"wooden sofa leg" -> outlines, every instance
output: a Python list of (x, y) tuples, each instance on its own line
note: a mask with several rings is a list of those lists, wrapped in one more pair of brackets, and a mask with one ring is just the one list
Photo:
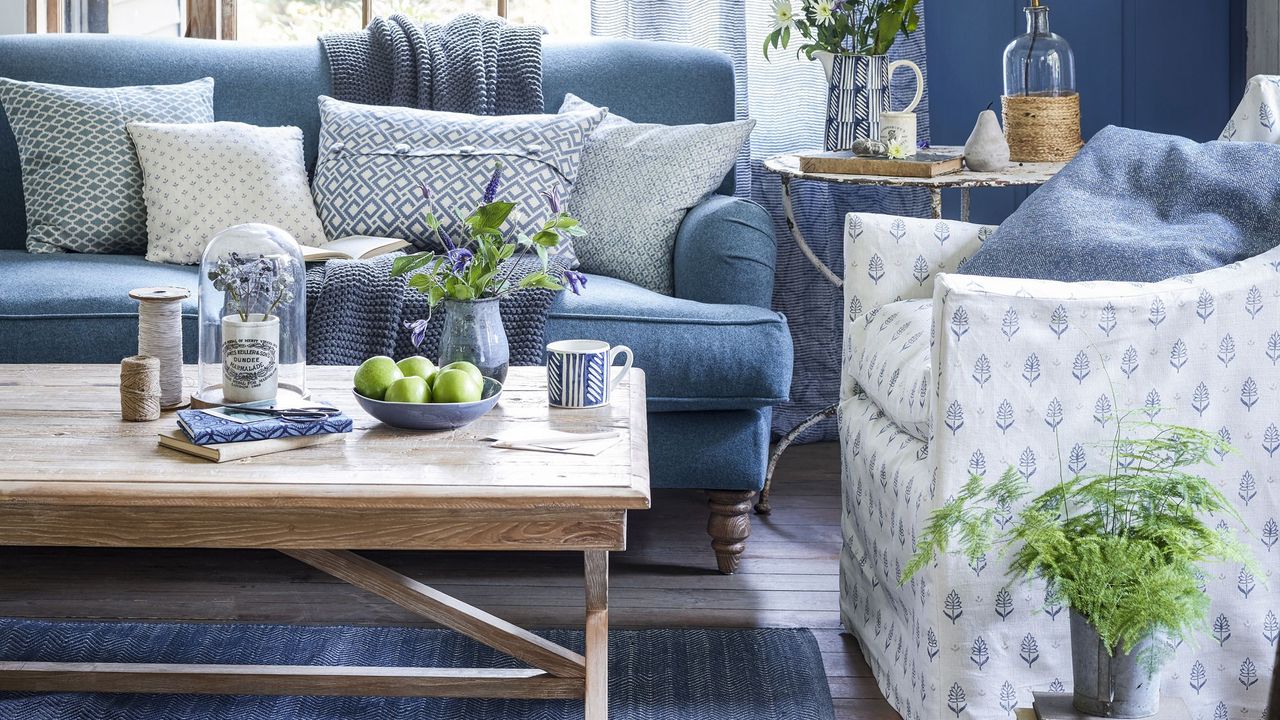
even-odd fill
[(712, 547), (715, 552), (719, 571), (724, 574), (732, 574), (737, 571), (750, 531), (750, 513), (755, 493), (750, 491), (707, 491), (710, 513), (707, 530), (712, 539)]

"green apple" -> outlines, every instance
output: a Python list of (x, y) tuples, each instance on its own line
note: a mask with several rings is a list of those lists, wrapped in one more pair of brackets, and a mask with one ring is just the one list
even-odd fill
[(401, 379), (404, 375), (393, 359), (386, 356), (376, 356), (368, 359), (357, 369), (353, 379), (355, 389), (363, 396), (377, 400), (383, 400), (388, 388), (397, 380)]
[(439, 369), (442, 371), (447, 370), (458, 370), (466, 372), (473, 380), (477, 385), (483, 388), (484, 384), (484, 378), (480, 370), (474, 364), (464, 361), (456, 361), (443, 366)]
[(435, 403), (454, 403), (475, 402), (482, 399), (482, 384), (475, 382), (469, 373), (461, 369), (450, 369), (445, 368), (441, 369), (434, 382), (432, 396)]
[(434, 363), (428, 359), (421, 356), (413, 356), (400, 360), (397, 365), (405, 377), (414, 376), (424, 378), (430, 385), (438, 371)]
[(431, 401), (431, 390), (427, 381), (423, 378), (416, 376), (407, 376), (396, 380), (386, 391), (384, 401), (389, 402), (412, 403), (427, 403)]

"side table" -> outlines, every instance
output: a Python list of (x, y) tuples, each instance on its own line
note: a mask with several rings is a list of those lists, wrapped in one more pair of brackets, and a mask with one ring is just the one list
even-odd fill
[[(822, 173), (809, 173), (801, 170), (799, 156), (795, 154), (784, 154), (765, 160), (763, 164), (765, 170), (780, 176), (782, 187), (782, 203), (787, 225), (798, 248), (820, 273), (837, 288), (843, 288), (843, 279), (817, 256), (806, 242), (795, 218), (791, 193), (791, 180), (802, 180), (846, 185), (907, 188), (923, 188), (931, 193), (931, 218), (942, 219), (942, 190), (958, 188), (961, 192), (961, 222), (968, 222), (970, 214), (970, 191), (974, 188), (1040, 186), (1064, 168), (1066, 163), (1017, 163), (1000, 172), (978, 172), (965, 169), (960, 172), (928, 178)], [(806, 418), (782, 437), (770, 456), (764, 486), (755, 509), (758, 514), (767, 515), (771, 510), (768, 500), (773, 475), (779, 458), (801, 433), (825, 419), (837, 415), (838, 403), (829, 406)], [(962, 153), (964, 148), (953, 146), (934, 146), (935, 151)]]

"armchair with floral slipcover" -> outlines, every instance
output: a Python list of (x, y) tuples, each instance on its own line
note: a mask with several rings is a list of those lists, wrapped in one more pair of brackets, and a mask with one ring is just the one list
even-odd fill
[[(1119, 413), (1134, 410), (1140, 419), (1214, 430), (1236, 448), (1205, 471), (1234, 502), (1245, 523), (1236, 528), (1261, 568), (1216, 566), (1203, 580), (1211, 605), (1202, 641), (1181, 645), (1163, 670), (1164, 694), (1183, 698), (1197, 719), (1263, 718), (1280, 630), (1280, 285), (1280, 247), (1227, 267), (1153, 283), (1092, 282), (1070, 283), (953, 274), (995, 228), (955, 222), (850, 214), (845, 226), (845, 320), (840, 425), (843, 461), (841, 612), (845, 628), (856, 636), (886, 698), (906, 719), (1011, 718), (1014, 707), (1029, 706), (1031, 690), (1070, 690), (1071, 676), (1068, 612), (1046, 598), (1043, 584), (1013, 582), (996, 553), (972, 563), (956, 555), (944, 556), (903, 586), (897, 581), (929, 516), (973, 474), (993, 478), (1012, 466), (1039, 492), (1065, 477), (1104, 465)], [(995, 522), (1008, 524), (1017, 508), (1008, 508)]]

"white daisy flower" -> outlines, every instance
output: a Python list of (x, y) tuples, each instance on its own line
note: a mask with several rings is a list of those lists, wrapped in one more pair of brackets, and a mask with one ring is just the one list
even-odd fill
[(794, 14), (792, 4), (790, 0), (774, 0), (773, 7), (774, 29), (779, 30), (790, 26), (794, 20)]
[(821, 25), (827, 25), (834, 21), (834, 4), (833, 0), (818, 0), (814, 5), (813, 10), (816, 24)]
[(904, 159), (910, 156), (910, 148), (903, 138), (893, 138), (887, 144), (887, 156), (893, 159)]

